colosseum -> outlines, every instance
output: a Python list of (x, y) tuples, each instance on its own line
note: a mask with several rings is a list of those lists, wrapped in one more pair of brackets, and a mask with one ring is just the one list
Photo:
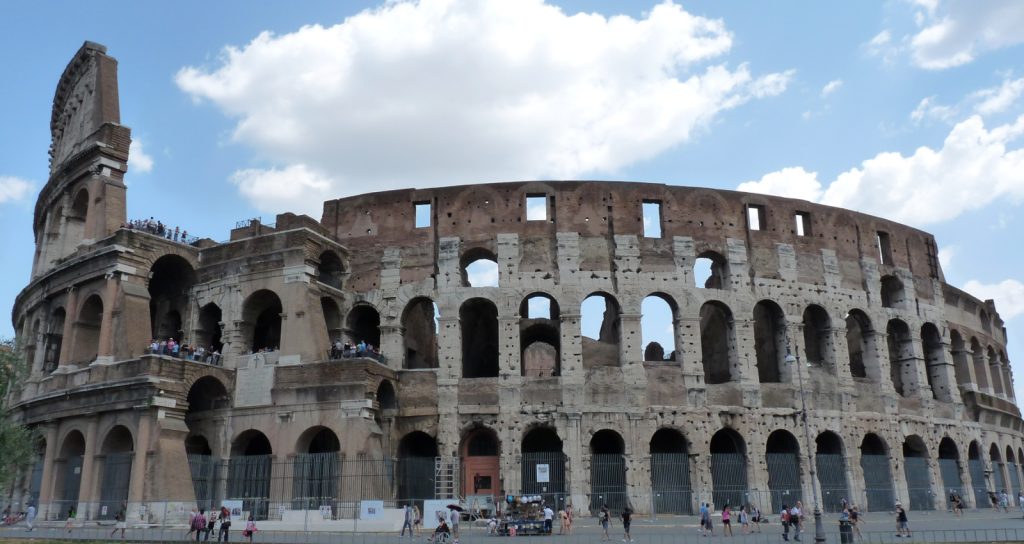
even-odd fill
[[(917, 510), (945, 509), (950, 492), (960, 493), (968, 504), (985, 505), (990, 491), (1021, 490), (1024, 435), (1006, 354), (1006, 331), (991, 299), (984, 302), (945, 282), (933, 235), (885, 219), (799, 200), (693, 187), (603, 181), (535, 181), (387, 191), (326, 201), (320, 219), (284, 212), (272, 223), (241, 221), (224, 242), (180, 236), (126, 216), (130, 129), (120, 124), (116, 61), (102, 45), (86, 42), (59, 79), (53, 105), (50, 175), (34, 207), (35, 256), (31, 281), (16, 299), (12, 317), (32, 372), (14, 400), (19, 414), (40, 436), (37, 462), (22, 480), (19, 501), (35, 501), (50, 520), (75, 507), (80, 519), (103, 520), (126, 506), (132, 518), (156, 523), (182, 521), (191, 507), (238, 499), (257, 519), (286, 520), (326, 507), (331, 520), (352, 518), (360, 501), (382, 501), (387, 509), (411, 501), (462, 500), (486, 510), (509, 495), (535, 494), (585, 513), (606, 502), (613, 510), (630, 503), (640, 513), (692, 513), (700, 502), (753, 503), (766, 510), (820, 493), (822, 508), (833, 512), (844, 498), (868, 510), (889, 510), (897, 499)], [(493, 267), (496, 281), (477, 286), (468, 270), (484, 262)], [(662, 342), (644, 341), (654, 329), (667, 331)], [(660, 322), (650, 323), (644, 309), (658, 307)]]

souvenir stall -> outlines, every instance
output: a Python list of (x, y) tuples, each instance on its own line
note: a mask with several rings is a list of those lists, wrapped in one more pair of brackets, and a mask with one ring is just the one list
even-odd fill
[(529, 495), (525, 496), (506, 496), (506, 506), (503, 517), (498, 526), (498, 534), (510, 536), (537, 535), (548, 534), (545, 530), (543, 511), (544, 507), (543, 498), (538, 495)]

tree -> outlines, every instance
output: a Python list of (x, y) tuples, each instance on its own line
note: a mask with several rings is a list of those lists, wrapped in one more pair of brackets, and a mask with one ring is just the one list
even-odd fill
[(15, 411), (11, 409), (12, 398), (20, 388), (28, 370), (27, 364), (22, 352), (13, 340), (3, 338), (0, 342), (0, 490), (4, 490), (5, 494), (10, 491), (18, 476), (32, 463), (35, 452), (35, 437), (33, 431), (20, 422)]

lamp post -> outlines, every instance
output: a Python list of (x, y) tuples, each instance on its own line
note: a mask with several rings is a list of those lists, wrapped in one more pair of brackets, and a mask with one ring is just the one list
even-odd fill
[(790, 350), (788, 338), (787, 339), (787, 353), (785, 359), (787, 364), (795, 365), (799, 387), (801, 406), (801, 419), (805, 437), (807, 452), (809, 471), (812, 487), (812, 494), (814, 503), (815, 543), (822, 543), (826, 542), (823, 525), (817, 486), (815, 463), (811, 449), (810, 433), (807, 418), (806, 396), (799, 361), (799, 357), (794, 355)]

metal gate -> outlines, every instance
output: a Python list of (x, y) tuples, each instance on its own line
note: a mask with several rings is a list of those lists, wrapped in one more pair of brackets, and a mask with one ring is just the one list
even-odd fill
[(1004, 473), (1004, 463), (1000, 462), (995, 462), (993, 465), (993, 472), (995, 487), (995, 491), (997, 494), (1005, 490), (1006, 490), (1006, 483)]
[(99, 519), (113, 519), (123, 509), (127, 510), (127, 502), (131, 475), (132, 461), (134, 456), (133, 452), (107, 454), (104, 459), (100, 497)]
[(823, 507), (826, 512), (841, 512), (843, 499), (850, 500), (844, 456), (839, 454), (817, 454), (815, 458), (817, 478), (821, 487)]
[(339, 488), (340, 456), (338, 452), (314, 453), (297, 454), (294, 461), (292, 500), (292, 508), (298, 510), (315, 510), (324, 505), (333, 505), (333, 501), (337, 497)]
[[(358, 480), (360, 491), (360, 497), (364, 499), (383, 500), (389, 500), (394, 498), (395, 468), (394, 460), (390, 458), (384, 459), (360, 458), (355, 461), (355, 467), (352, 461), (342, 461), (338, 477), (351, 482), (351, 468), (357, 468)], [(346, 487), (350, 484), (346, 483)]]
[(974, 492), (974, 508), (986, 508), (989, 504), (988, 493), (987, 493), (985, 473), (983, 462), (979, 459), (973, 459), (968, 462), (969, 471)]
[(909, 510), (934, 510), (935, 506), (933, 496), (928, 459), (923, 457), (905, 457), (904, 462), (905, 473), (909, 498)]
[(599, 511), (602, 505), (606, 504), (611, 511), (622, 511), (629, 501), (626, 492), (626, 475), (625, 456), (621, 454), (592, 454), (590, 461), (590, 512)]
[(1012, 495), (1021, 491), (1021, 487), (1020, 476), (1018, 472), (1018, 465), (1015, 463), (1007, 463), (1007, 469), (1009, 473), (1011, 489), (1007, 491)]
[(398, 462), (399, 484), (399, 500), (412, 500), (416, 501), (431, 500), (435, 498), (435, 486), (436, 478), (434, 457), (399, 457)]
[(711, 460), (712, 484), (713, 485), (712, 496), (713, 505), (718, 508), (727, 503), (734, 505), (744, 504), (748, 492), (746, 459), (745, 454), (737, 453), (711, 453)]
[(77, 508), (77, 504), (79, 496), (84, 456), (76, 456), (67, 458), (63, 486), (62, 499), (66, 508)]
[(890, 470), (889, 458), (885, 455), (861, 455), (861, 466), (864, 476), (864, 483), (869, 511), (890, 511), (893, 507), (895, 502), (893, 490), (893, 481)]
[[(557, 505), (564, 504), (565, 496), (569, 490), (566, 485), (567, 457), (563, 452), (534, 452), (522, 454), (521, 473), (523, 494), (539, 494), (551, 499), (551, 503)], [(546, 474), (548, 482), (540, 481), (544, 479)]]
[[(796, 501), (802, 500), (802, 495), (800, 481), (800, 469), (797, 454), (793, 453), (768, 453), (766, 456), (768, 472), (768, 486), (771, 493), (772, 511), (777, 512), (781, 510), (783, 504), (794, 505)], [(737, 506), (743, 503), (732, 503)]]
[(219, 464), (211, 455), (193, 454), (188, 454), (188, 459), (191, 477), (196, 499), (197, 507), (210, 511), (216, 503), (215, 498), (217, 471)]
[(273, 455), (249, 455), (229, 458), (228, 465), (227, 499), (243, 500), (243, 510), (251, 512), (255, 520), (266, 520), (269, 513), (269, 498)]
[(655, 513), (682, 514), (693, 515), (693, 509), (692, 490), (690, 480), (690, 468), (689, 455), (684, 453), (656, 453), (651, 455), (651, 482), (654, 495), (654, 503)]
[(43, 468), (43, 458), (39, 457), (35, 462), (32, 469), (29, 488), (30, 500), (33, 505), (39, 506), (39, 499), (41, 487)]
[(949, 501), (950, 494), (955, 493), (962, 497), (964, 496), (962, 479), (960, 475), (959, 464), (957, 460), (953, 459), (939, 459), (938, 462), (943, 484), (945, 489), (943, 500), (950, 509), (952, 505)]

